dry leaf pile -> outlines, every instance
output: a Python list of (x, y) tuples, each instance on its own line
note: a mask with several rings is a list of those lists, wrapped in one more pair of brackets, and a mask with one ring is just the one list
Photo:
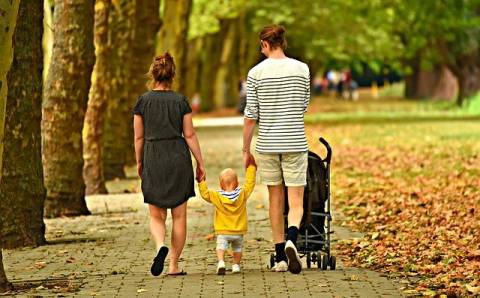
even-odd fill
[[(346, 262), (354, 266), (368, 267), (374, 270), (408, 278), (414, 285), (404, 293), (452, 297), (475, 296), (480, 294), (480, 142), (460, 138), (436, 143), (440, 138), (421, 136), (423, 132), (411, 133), (416, 140), (408, 140), (407, 134), (392, 138), (387, 129), (369, 129), (375, 136), (367, 136), (367, 128), (345, 127), (321, 129), (331, 135), (334, 143), (334, 160), (332, 166), (332, 191), (334, 211), (345, 225), (365, 233), (365, 238), (340, 243), (339, 248)], [(310, 129), (310, 140), (317, 152), (321, 147), (311, 140), (318, 127)]]

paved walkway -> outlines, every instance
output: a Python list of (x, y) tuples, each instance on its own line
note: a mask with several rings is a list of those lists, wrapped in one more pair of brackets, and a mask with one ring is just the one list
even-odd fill
[[(259, 184), (248, 203), (249, 221), (249, 232), (246, 239), (242, 274), (221, 276), (216, 276), (215, 240), (208, 236), (213, 232), (212, 219), (212, 207), (197, 197), (189, 201), (188, 218), (188, 237), (181, 265), (189, 274), (183, 277), (153, 276), (149, 274), (150, 263), (154, 255), (154, 246), (149, 236), (147, 211), (140, 194), (125, 194), (87, 197), (87, 204), (93, 215), (86, 217), (51, 219), (46, 220), (48, 245), (32, 249), (4, 250), (4, 261), (8, 277), (18, 287), (30, 288), (16, 293), (18, 297), (222, 297), (402, 297), (393, 282), (375, 272), (356, 268), (346, 268), (338, 261), (336, 271), (322, 271), (318, 269), (304, 269), (300, 275), (268, 272), (267, 265), (272, 246), (269, 228), (266, 187)], [(221, 129), (198, 129), (202, 147), (207, 164), (207, 177), (211, 187), (216, 187), (216, 176), (221, 168), (228, 166), (235, 167), (242, 176), (239, 128)], [(335, 239), (343, 239), (361, 236), (335, 226)], [(231, 264), (230, 258), (226, 264)]]

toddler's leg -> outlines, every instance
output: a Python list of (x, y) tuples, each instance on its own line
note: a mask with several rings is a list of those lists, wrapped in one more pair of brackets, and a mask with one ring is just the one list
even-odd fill
[(242, 256), (242, 252), (241, 251), (239, 252), (233, 252), (233, 259), (235, 264), (240, 264)]
[(240, 271), (240, 264), (242, 256), (243, 236), (241, 235), (237, 235), (239, 236), (235, 236), (232, 240), (232, 244), (233, 256), (234, 263), (232, 266), (232, 272), (235, 273), (239, 273)]
[(218, 261), (224, 261), (225, 254), (225, 250), (221, 249), (217, 249), (216, 252)]
[(224, 275), (226, 271), (225, 266), (224, 258), (225, 256), (225, 251), (228, 247), (228, 241), (224, 235), (217, 235), (217, 243), (216, 250), (218, 262), (217, 269), (217, 274), (220, 275)]

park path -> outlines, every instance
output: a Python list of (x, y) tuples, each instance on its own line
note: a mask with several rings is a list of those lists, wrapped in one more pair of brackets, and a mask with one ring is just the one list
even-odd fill
[[(335, 271), (322, 271), (318, 269), (304, 269), (300, 275), (268, 272), (267, 263), (271, 249), (268, 210), (268, 199), (265, 186), (259, 184), (248, 203), (249, 221), (249, 231), (246, 237), (242, 273), (237, 275), (228, 274), (224, 276), (215, 275), (216, 262), (215, 255), (215, 240), (209, 236), (213, 232), (212, 219), (212, 207), (197, 197), (189, 201), (188, 216), (188, 235), (181, 265), (189, 274), (183, 277), (154, 277), (149, 274), (149, 266), (154, 254), (154, 246), (149, 237), (147, 208), (143, 203), (141, 194), (124, 194), (87, 197), (87, 205), (94, 215), (81, 217), (52, 219), (46, 220), (48, 245), (32, 249), (4, 250), (4, 261), (8, 277), (18, 287), (29, 287), (30, 289), (16, 293), (17, 297), (213, 297), (402, 297), (396, 286), (391, 280), (375, 272), (363, 269), (346, 267), (340, 261)], [(241, 130), (237, 125), (220, 128), (200, 125), (198, 132), (207, 166), (207, 177), (210, 187), (216, 187), (219, 170), (227, 166), (235, 168), (242, 178), (243, 174), (241, 162)], [(362, 236), (340, 227), (335, 227), (334, 239), (345, 239)], [(137, 180), (130, 180), (129, 184), (138, 184)], [(231, 263), (227, 258), (227, 267)]]

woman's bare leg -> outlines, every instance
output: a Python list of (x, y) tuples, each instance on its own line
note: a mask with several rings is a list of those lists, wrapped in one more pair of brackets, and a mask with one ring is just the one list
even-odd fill
[(153, 239), (155, 243), (157, 252), (163, 246), (165, 242), (166, 224), (165, 225), (167, 214), (167, 210), (162, 208), (157, 207), (153, 205), (149, 204), (150, 218), (150, 231)]
[(178, 265), (178, 261), (182, 252), (185, 243), (186, 237), (186, 219), (187, 201), (182, 204), (172, 209), (171, 210), (173, 222), (171, 242), (171, 249), (170, 260), (169, 273), (175, 273), (180, 271)]

